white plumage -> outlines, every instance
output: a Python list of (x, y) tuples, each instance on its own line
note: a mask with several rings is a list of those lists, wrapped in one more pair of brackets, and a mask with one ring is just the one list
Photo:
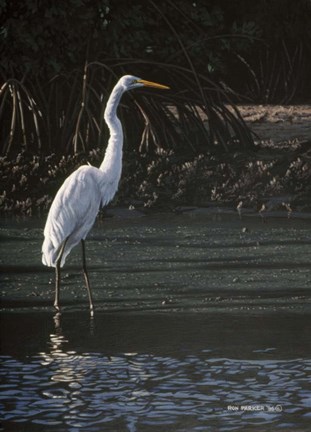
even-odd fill
[(113, 183), (106, 180), (107, 175), (95, 167), (85, 166), (81, 166), (67, 178), (57, 193), (49, 212), (44, 232), (45, 237), (42, 249), (42, 260), (44, 265), (55, 267), (62, 243), (67, 239), (60, 264), (61, 268), (64, 264), (67, 256), (73, 247), (77, 245), (82, 239), (84, 240), (94, 223), (99, 210), (100, 206), (108, 203), (113, 197), (117, 189), (119, 177)]
[(144, 86), (166, 89), (169, 87), (139, 79), (129, 74), (121, 78), (113, 89), (106, 106), (104, 117), (110, 131), (110, 136), (105, 154), (104, 160), (99, 168), (86, 165), (80, 167), (69, 176), (58, 191), (52, 204), (48, 215), (44, 231), (44, 240), (42, 248), (42, 264), (56, 268), (56, 290), (54, 306), (59, 311), (59, 297), (60, 269), (65, 263), (66, 258), (72, 249), (82, 240), (83, 268), (89, 296), (91, 315), (93, 311), (93, 307), (85, 260), (84, 241), (94, 223), (100, 207), (107, 205), (113, 198), (117, 191), (122, 169), (122, 158), (123, 136), (122, 126), (116, 111), (121, 98), (125, 91)]

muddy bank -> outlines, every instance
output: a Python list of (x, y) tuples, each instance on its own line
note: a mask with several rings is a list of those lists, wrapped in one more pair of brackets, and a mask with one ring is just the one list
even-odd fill
[(239, 105), (239, 111), (249, 127), (263, 140), (272, 140), (275, 146), (283, 145), (294, 146), (298, 142), (311, 140), (311, 105), (291, 105), (287, 106), (275, 105)]
[[(162, 151), (157, 154), (144, 154), (125, 151), (123, 173), (118, 193), (111, 207), (124, 206), (145, 211), (152, 209), (174, 210), (181, 206), (189, 206), (208, 207), (217, 205), (235, 208), (248, 208), (258, 212), (262, 210), (311, 211), (311, 106), (262, 106), (244, 105), (239, 108), (244, 119), (255, 134), (255, 149), (248, 152), (242, 152), (237, 148), (232, 148), (227, 154), (217, 150), (199, 154), (181, 154), (176, 150)], [(56, 192), (66, 177), (81, 164), (90, 163), (98, 167), (104, 154), (98, 149), (85, 154), (60, 157), (54, 154), (45, 156), (22, 153), (12, 160), (5, 157), (0, 158), (0, 212), (7, 214), (22, 214), (29, 215), (46, 213)]]

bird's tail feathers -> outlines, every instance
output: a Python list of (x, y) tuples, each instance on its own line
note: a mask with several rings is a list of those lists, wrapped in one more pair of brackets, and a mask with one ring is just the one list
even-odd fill
[(61, 253), (62, 253), (62, 257), (60, 267), (64, 266), (66, 259), (73, 247), (80, 241), (73, 238), (70, 238), (66, 240), (59, 245), (55, 247), (52, 242), (49, 238), (45, 238), (42, 248), (42, 263), (47, 266), (52, 267), (56, 267), (56, 265)]
[[(63, 245), (61, 244), (59, 247), (55, 248), (53, 244), (50, 240), (46, 239), (45, 239), (43, 243), (42, 250), (42, 263), (47, 266), (52, 267), (56, 267), (56, 264), (59, 258), (61, 251)], [(67, 255), (68, 255), (69, 251), (64, 250), (60, 266), (63, 267)]]

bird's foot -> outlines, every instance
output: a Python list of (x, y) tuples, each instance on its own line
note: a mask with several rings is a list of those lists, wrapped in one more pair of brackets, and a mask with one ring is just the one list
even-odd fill
[(58, 304), (59, 303), (54, 303), (54, 307), (57, 312), (60, 313), (61, 310)]

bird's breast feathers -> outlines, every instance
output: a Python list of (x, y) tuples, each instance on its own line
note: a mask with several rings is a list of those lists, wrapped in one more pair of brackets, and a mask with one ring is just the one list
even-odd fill
[(117, 190), (120, 177), (120, 175), (112, 175), (112, 173), (103, 171), (95, 167), (85, 165), (79, 168), (69, 176), (63, 185), (65, 191), (64, 198), (70, 200), (74, 198), (78, 201), (82, 201), (86, 200), (89, 206), (91, 204), (98, 208), (107, 205), (113, 198)]

